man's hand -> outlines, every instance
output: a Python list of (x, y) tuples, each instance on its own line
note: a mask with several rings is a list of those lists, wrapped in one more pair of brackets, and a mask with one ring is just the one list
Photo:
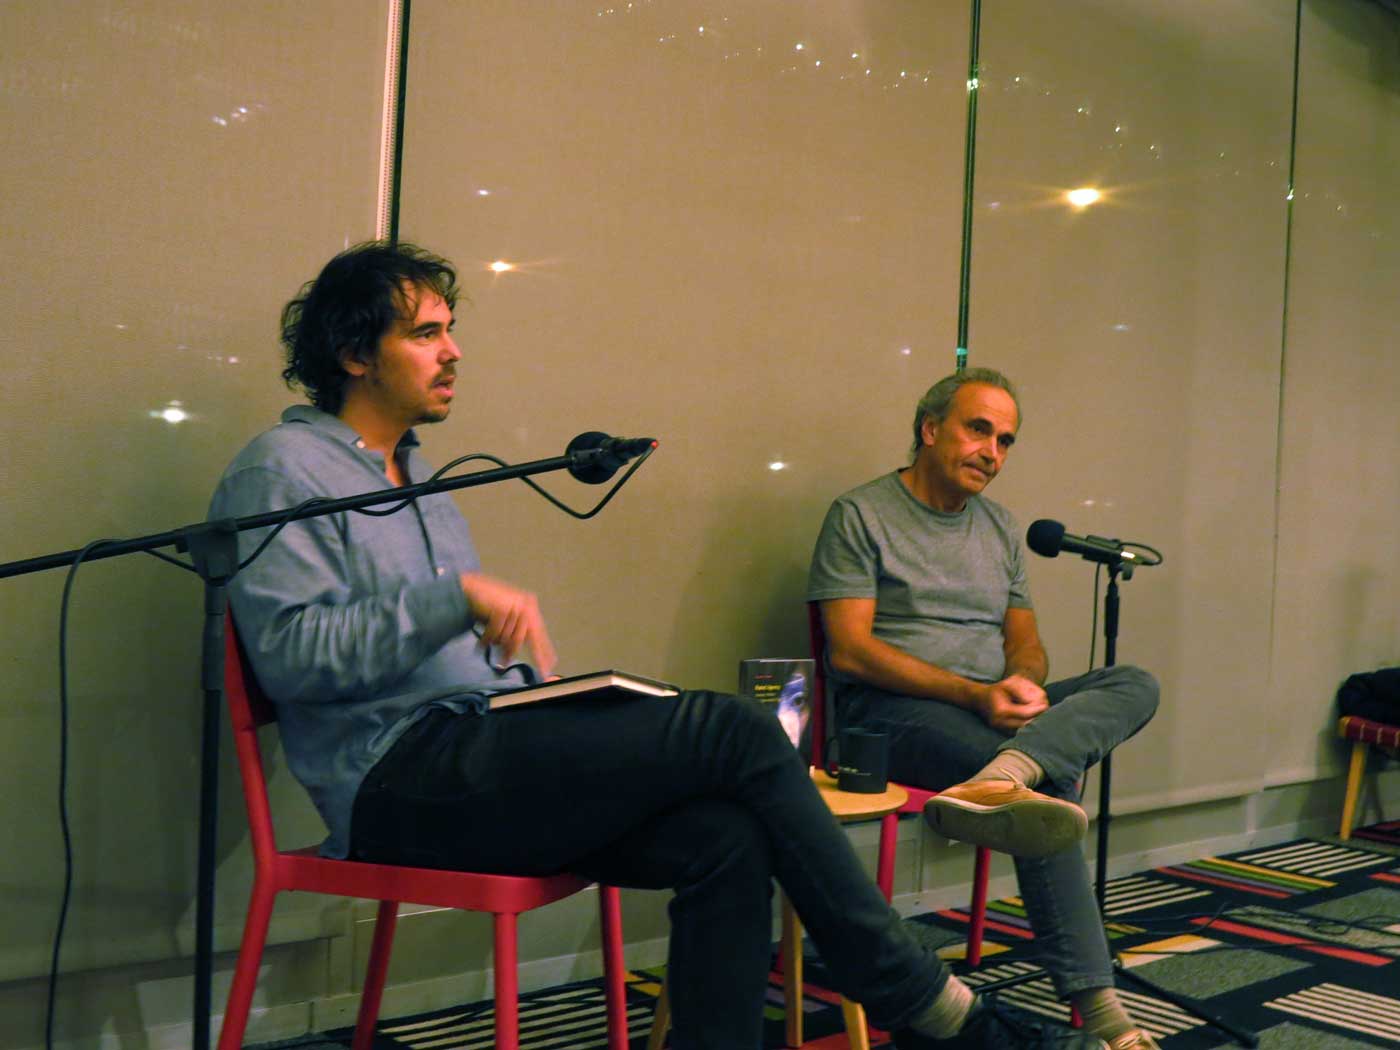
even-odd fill
[(1014, 733), (1050, 706), (1044, 689), (1028, 677), (1014, 674), (989, 686), (978, 706), (978, 712), (986, 723), (993, 728), (1006, 733)]
[(543, 677), (552, 673), (557, 658), (534, 595), (497, 579), (478, 573), (462, 573), (459, 580), (474, 618), (482, 625), (481, 638), (485, 644), (499, 646), (506, 662), (510, 662), (522, 648), (528, 648), (533, 656), (535, 666)]

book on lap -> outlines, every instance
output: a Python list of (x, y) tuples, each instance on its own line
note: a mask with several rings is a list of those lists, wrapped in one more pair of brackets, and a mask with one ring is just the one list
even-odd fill
[(489, 707), (495, 709), (545, 701), (588, 699), (592, 697), (627, 695), (639, 697), (673, 697), (680, 694), (679, 688), (671, 684), (618, 670), (602, 670), (504, 691), (490, 695)]

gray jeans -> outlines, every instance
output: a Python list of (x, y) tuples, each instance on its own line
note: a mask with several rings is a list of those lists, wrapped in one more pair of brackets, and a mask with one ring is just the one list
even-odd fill
[[(979, 716), (949, 703), (890, 694), (869, 686), (849, 685), (839, 688), (837, 703), (839, 724), (885, 732), (890, 740), (889, 775), (895, 781), (937, 791), (963, 781), (981, 769), (999, 749), (1014, 748), (1032, 757), (1047, 773), (1038, 791), (1078, 802), (1079, 782), (1088, 768), (1147, 724), (1158, 706), (1158, 684), (1150, 674), (1135, 667), (1121, 665), (1046, 685), (1051, 707), (1010, 737), (988, 726)], [(1037, 952), (1061, 997), (1113, 984), (1111, 957), (1081, 847), (1076, 845), (1059, 853), (1039, 859), (1020, 858), (1015, 861), (1021, 895), (1033, 930)]]

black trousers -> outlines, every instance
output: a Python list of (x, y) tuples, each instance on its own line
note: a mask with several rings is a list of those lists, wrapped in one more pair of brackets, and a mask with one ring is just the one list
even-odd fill
[(771, 879), (781, 884), (820, 951), (840, 992), (865, 1005), (875, 1024), (897, 1028), (933, 1001), (948, 977), (942, 963), (912, 938), (864, 871), (774, 716), (752, 701), (716, 693), (688, 692), (675, 699), (608, 699), (526, 705), (479, 716), (433, 711), (405, 734), (368, 775), (356, 799), (352, 830), (352, 857), (417, 865), (514, 874), (574, 873), (622, 887), (672, 889), (668, 979), (676, 1050), (755, 1050), (760, 1046), (771, 933)]

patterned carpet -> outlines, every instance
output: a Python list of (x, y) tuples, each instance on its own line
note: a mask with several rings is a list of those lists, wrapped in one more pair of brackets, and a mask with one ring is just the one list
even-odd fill
[[(1158, 1038), (1165, 1050), (1197, 1050), (1235, 1045), (1232, 1038), (1130, 979), (1137, 974), (1172, 993), (1196, 998), (1214, 1015), (1258, 1034), (1264, 1050), (1361, 1050), (1374, 1047), (1400, 1048), (1400, 820), (1359, 829), (1350, 842), (1308, 839), (1160, 868), (1111, 881), (1105, 890), (1111, 942), (1129, 975), (1119, 981), (1129, 1012)], [(1046, 1017), (1068, 1021), (1068, 1008), (1055, 999), (1049, 981), (1030, 959), (1032, 939), (1019, 898), (991, 902), (984, 963), (965, 979), (977, 986), (1015, 974), (1032, 979), (999, 992), (1004, 999)], [(605, 1045), (601, 983), (592, 981), (531, 993), (521, 1003), (522, 1047), (531, 1050), (582, 1050)], [(492, 1046), (492, 1005), (488, 1002), (382, 1023), (374, 1045), (381, 1050), (486, 1050)], [(820, 962), (811, 958), (804, 1007), (807, 1050), (847, 1048), (836, 996), (822, 987)], [(957, 909), (914, 917), (909, 923), (918, 936), (951, 960), (961, 958), (968, 915)], [(629, 1016), (634, 1050), (643, 1050), (663, 974), (659, 970), (636, 972), (629, 978)], [(766, 1046), (783, 1046), (781, 975), (772, 976)], [(348, 1047), (348, 1030), (282, 1046)], [(874, 1046), (889, 1045), (877, 1031)]]

